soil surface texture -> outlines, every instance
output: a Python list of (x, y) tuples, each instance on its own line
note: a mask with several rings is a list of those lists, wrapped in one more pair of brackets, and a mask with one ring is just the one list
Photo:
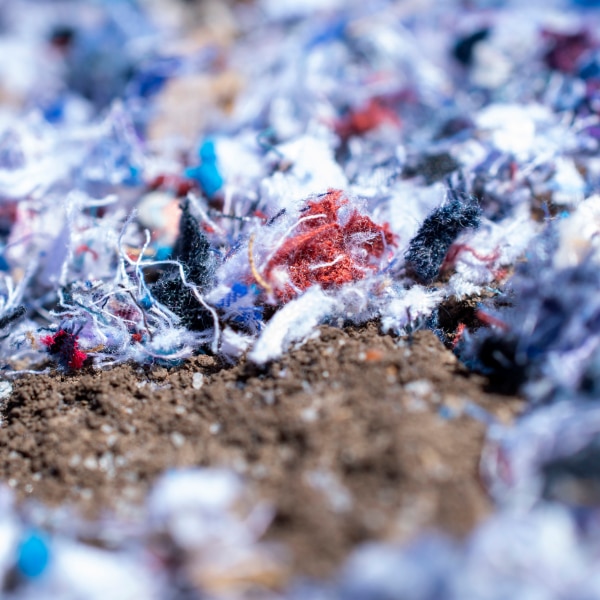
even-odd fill
[(259, 495), (272, 501), (276, 514), (266, 537), (288, 544), (293, 572), (319, 577), (329, 576), (357, 543), (371, 539), (405, 540), (428, 528), (439, 528), (457, 536), (465, 535), (492, 507), (477, 474), (487, 418), (510, 421), (522, 405), (518, 399), (485, 393), (486, 379), (469, 373), (430, 331), (418, 332), (409, 340), (379, 334), (375, 323), (359, 330), (321, 327), (320, 336), (291, 351), (283, 359), (263, 368), (244, 362), (235, 366), (222, 365), (210, 356), (199, 356), (174, 369), (121, 366), (110, 370), (23, 377), (15, 381), (13, 394), (5, 401), (0, 437), (0, 479), (9, 483), (20, 499), (34, 498), (52, 506), (67, 503), (89, 518), (111, 511), (132, 519), (156, 477), (168, 468), (180, 466), (224, 466), (238, 471)]

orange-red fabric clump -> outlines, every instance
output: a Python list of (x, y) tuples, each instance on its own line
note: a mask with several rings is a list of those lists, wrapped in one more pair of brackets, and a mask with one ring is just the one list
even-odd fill
[(379, 225), (366, 216), (354, 211), (344, 223), (340, 223), (338, 210), (347, 203), (341, 190), (330, 190), (326, 195), (314, 201), (309, 201), (293, 236), (285, 240), (265, 266), (264, 277), (272, 286), (277, 299), (286, 301), (315, 284), (328, 288), (364, 278), (371, 271), (377, 269), (377, 262), (382, 257), (387, 246), (395, 244), (395, 237), (387, 224)]
[(336, 122), (335, 129), (342, 139), (346, 140), (353, 136), (360, 136), (385, 124), (391, 125), (395, 127), (399, 127), (401, 122), (398, 116), (390, 109), (383, 104), (383, 102), (376, 98), (371, 98), (363, 108), (353, 110)]

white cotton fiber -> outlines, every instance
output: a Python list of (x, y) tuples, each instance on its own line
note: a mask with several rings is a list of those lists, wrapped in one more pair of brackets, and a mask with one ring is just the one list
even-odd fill
[(333, 313), (338, 303), (334, 299), (327, 295), (318, 287), (312, 287), (303, 295), (287, 304), (274, 315), (260, 336), (249, 355), (249, 359), (254, 362), (260, 364), (279, 358), (291, 343), (301, 340), (308, 336), (319, 323), (327, 316)]

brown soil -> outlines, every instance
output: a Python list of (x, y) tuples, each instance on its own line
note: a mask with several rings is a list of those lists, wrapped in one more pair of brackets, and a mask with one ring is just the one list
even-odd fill
[[(438, 527), (458, 536), (466, 533), (491, 507), (478, 478), (478, 462), (486, 425), (467, 414), (476, 403), (505, 421), (521, 406), (518, 400), (484, 393), (485, 379), (468, 374), (430, 332), (418, 332), (410, 341), (379, 335), (374, 324), (360, 331), (321, 328), (321, 335), (263, 370), (247, 363), (225, 368), (209, 356), (199, 356), (170, 371), (163, 368), (143, 369), (125, 365), (108, 371), (48, 376), (26, 376), (14, 383), (14, 392), (6, 403), (0, 437), (0, 479), (8, 481), (20, 498), (34, 497), (52, 505), (71, 502), (87, 515), (97, 515), (108, 508), (131, 517), (155, 478), (168, 467), (196, 465), (228, 466), (243, 474), (259, 493), (272, 500), (277, 513), (267, 536), (287, 543), (292, 551), (294, 572), (318, 576), (328, 575), (357, 543), (372, 538), (405, 539), (428, 527)], [(193, 373), (203, 373), (203, 383), (199, 390), (193, 386)]]

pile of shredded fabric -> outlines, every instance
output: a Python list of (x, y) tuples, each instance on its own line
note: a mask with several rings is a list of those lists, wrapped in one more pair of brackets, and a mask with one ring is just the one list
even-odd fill
[[(176, 5), (115, 0), (105, 3), (8, 0), (0, 5), (0, 47), (8, 58), (0, 66), (0, 361), (3, 397), (19, 373), (108, 367), (127, 361), (175, 365), (199, 352), (266, 364), (315, 333), (318, 324), (348, 325), (378, 320), (382, 331), (400, 335), (430, 327), (470, 367), (511, 386), (530, 400), (531, 410), (513, 429), (491, 428), (482, 469), (499, 511), (460, 548), (441, 538), (422, 540), (405, 549), (378, 544), (359, 549), (332, 585), (296, 586), (262, 598), (591, 598), (600, 596), (598, 527), (600, 496), (600, 413), (594, 402), (600, 391), (600, 158), (600, 13), (597, 2), (433, 2), (266, 0), (236, 5), (206, 3), (204, 36), (185, 38), (177, 27)], [(248, 569), (258, 568), (263, 518), (256, 507), (243, 519), (231, 508), (243, 492), (229, 473), (202, 471), (166, 479), (149, 500), (148, 521), (140, 531), (112, 533), (111, 551), (28, 530), (28, 519), (3, 497), (0, 569), (9, 581), (6, 598), (168, 598), (175, 585), (157, 556), (166, 551), (163, 536), (187, 557), (189, 581), (210, 597), (242, 597)], [(479, 301), (471, 321), (440, 325), (446, 302)], [(219, 572), (238, 583), (219, 586)]]

